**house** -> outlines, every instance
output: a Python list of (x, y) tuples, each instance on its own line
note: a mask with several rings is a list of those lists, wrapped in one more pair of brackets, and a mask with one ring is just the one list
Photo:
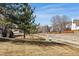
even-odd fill
[(66, 26), (66, 28), (69, 28), (71, 30), (79, 30), (79, 20), (75, 20), (71, 19), (73, 20), (69, 22), (68, 23)]

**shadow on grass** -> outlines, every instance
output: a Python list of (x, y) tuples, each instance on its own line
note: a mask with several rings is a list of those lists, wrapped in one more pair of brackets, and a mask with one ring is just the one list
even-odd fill
[(0, 42), (10, 42), (12, 40), (6, 39), (0, 39)]
[(65, 44), (53, 42), (49, 42), (39, 41), (35, 41), (31, 40), (33, 41), (29, 40), (31, 41), (25, 40), (21, 40), (23, 39), (17, 40), (12, 40), (4, 39), (0, 39), (0, 42), (9, 42), (13, 44), (20, 45), (27, 45), (25, 44), (29, 45), (33, 45), (44, 46), (52, 46), (56, 45), (61, 46), (65, 45)]

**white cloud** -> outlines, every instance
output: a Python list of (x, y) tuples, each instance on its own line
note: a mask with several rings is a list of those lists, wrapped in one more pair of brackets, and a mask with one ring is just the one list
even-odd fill
[(54, 9), (59, 8), (60, 8), (66, 4), (51, 4), (49, 5), (48, 3), (47, 5), (40, 7), (37, 8), (37, 10), (42, 10), (54, 8), (52, 9), (56, 8)]
[(37, 14), (50, 14), (53, 13), (51, 14), (56, 13), (62, 11), (63, 13), (64, 8), (60, 6), (63, 6), (65, 4), (52, 4), (50, 5), (46, 5), (42, 7), (38, 7), (35, 12)]

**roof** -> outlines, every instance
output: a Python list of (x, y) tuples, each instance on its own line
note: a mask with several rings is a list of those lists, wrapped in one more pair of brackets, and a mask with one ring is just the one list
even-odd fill
[[(73, 23), (75, 23), (78, 27), (79, 25), (79, 20), (74, 20)], [(69, 20), (68, 25), (72, 25), (72, 21), (70, 21)]]
[(74, 24), (75, 22), (78, 27), (79, 25), (79, 20), (74, 20)]

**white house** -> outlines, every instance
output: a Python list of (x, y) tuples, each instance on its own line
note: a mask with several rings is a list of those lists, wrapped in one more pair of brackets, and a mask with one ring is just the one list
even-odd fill
[(73, 18), (72, 21), (71, 30), (79, 30), (79, 26), (75, 23), (74, 22)]

